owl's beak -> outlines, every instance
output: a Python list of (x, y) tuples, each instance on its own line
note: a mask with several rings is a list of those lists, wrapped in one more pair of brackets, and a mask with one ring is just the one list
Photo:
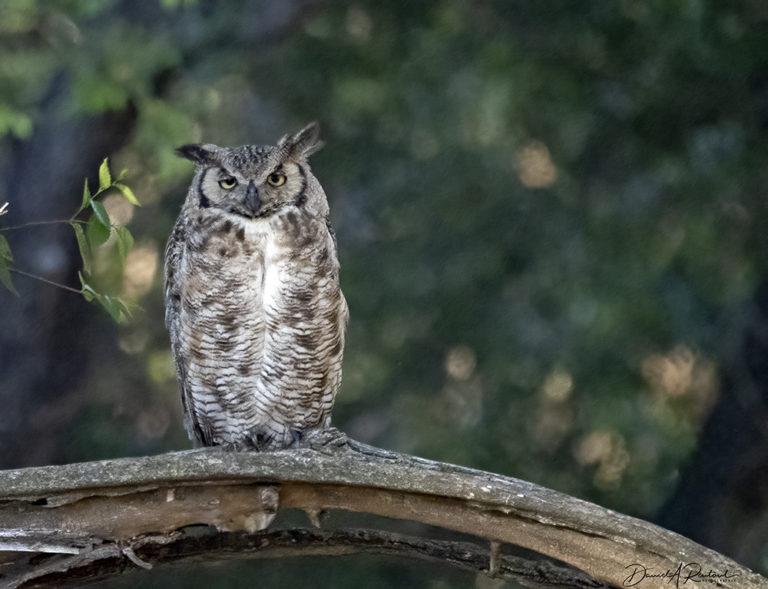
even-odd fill
[(256, 217), (261, 207), (262, 203), (259, 196), (259, 192), (253, 181), (250, 181), (247, 187), (244, 203), (246, 208), (251, 214), (252, 217)]

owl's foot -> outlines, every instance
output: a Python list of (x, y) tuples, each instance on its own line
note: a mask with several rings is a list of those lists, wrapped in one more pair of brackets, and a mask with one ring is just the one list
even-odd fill
[(348, 441), (347, 435), (334, 427), (308, 430), (294, 429), (288, 430), (284, 436), (276, 435), (274, 431), (263, 425), (256, 425), (249, 429), (242, 444), (238, 444), (238, 449), (252, 449), (258, 451), (268, 451), (273, 450), (307, 448), (325, 452), (333, 452), (347, 447)]
[(303, 432), (301, 441), (297, 444), (298, 446), (328, 453), (346, 449), (348, 445), (348, 438), (346, 434), (337, 428), (333, 427), (309, 430)]

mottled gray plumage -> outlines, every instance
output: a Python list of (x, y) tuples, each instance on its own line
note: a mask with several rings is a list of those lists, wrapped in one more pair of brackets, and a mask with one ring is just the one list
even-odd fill
[(348, 309), (339, 285), (339, 266), (326, 195), (308, 166), (307, 157), (321, 147), (317, 125), (312, 123), (293, 136), (281, 139), (276, 146), (247, 146), (224, 148), (209, 144), (183, 146), (177, 153), (195, 162), (197, 171), (165, 251), (166, 320), (180, 385), (187, 430), (200, 444), (270, 449), (288, 446), (311, 431), (329, 427), (334, 399), (341, 381), (341, 368)]

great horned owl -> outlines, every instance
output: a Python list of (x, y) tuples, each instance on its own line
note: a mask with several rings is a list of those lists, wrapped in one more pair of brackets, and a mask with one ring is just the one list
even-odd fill
[(211, 144), (182, 146), (177, 153), (196, 163), (196, 173), (165, 251), (166, 316), (189, 436), (203, 445), (273, 449), (289, 446), (311, 431), (329, 427), (332, 406), (341, 381), (341, 368), (348, 309), (339, 285), (339, 265), (326, 195), (308, 166), (308, 156), (322, 147), (318, 127), (314, 122), (292, 136), (285, 136), (274, 146), (219, 147)]

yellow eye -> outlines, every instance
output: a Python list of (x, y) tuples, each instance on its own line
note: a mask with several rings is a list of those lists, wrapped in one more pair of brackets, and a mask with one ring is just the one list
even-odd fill
[(237, 184), (237, 180), (233, 177), (227, 177), (219, 181), (219, 184), (222, 189), (229, 190), (233, 189)]
[(273, 173), (268, 176), (267, 180), (270, 185), (277, 187), (282, 186), (286, 181), (286, 175), (279, 173)]

